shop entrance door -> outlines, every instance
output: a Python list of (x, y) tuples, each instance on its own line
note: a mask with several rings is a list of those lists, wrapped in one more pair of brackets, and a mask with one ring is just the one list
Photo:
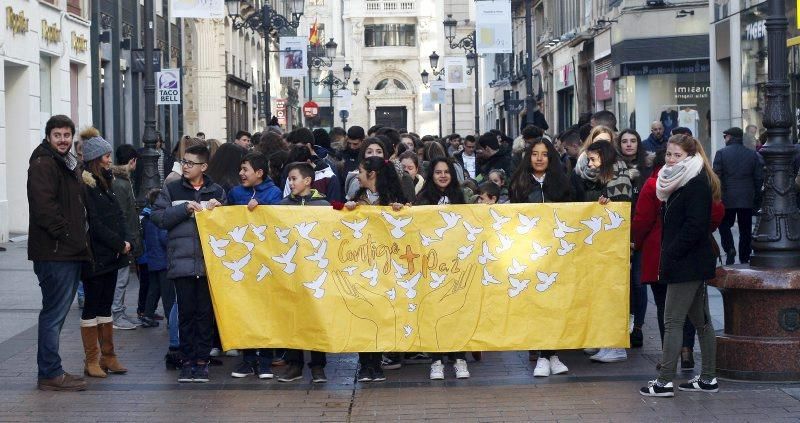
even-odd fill
[(558, 92), (558, 124), (559, 132), (562, 132), (574, 124), (573, 114), (574, 106), (574, 88), (570, 87), (570, 88), (565, 89)]
[(406, 107), (376, 107), (376, 125), (380, 125), (386, 127), (391, 127), (399, 130), (402, 129), (407, 129), (407, 111)]

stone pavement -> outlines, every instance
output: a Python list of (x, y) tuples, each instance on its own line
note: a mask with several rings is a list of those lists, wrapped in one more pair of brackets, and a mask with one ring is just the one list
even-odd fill
[[(760, 384), (722, 381), (720, 394), (677, 393), (674, 399), (642, 398), (636, 390), (654, 376), (660, 346), (652, 303), (648, 310), (644, 349), (630, 350), (627, 362), (608, 364), (591, 363), (581, 351), (564, 352), (559, 355), (570, 368), (570, 374), (534, 379), (527, 352), (487, 352), (480, 362), (470, 361), (471, 380), (456, 380), (448, 364), (446, 381), (429, 381), (427, 364), (413, 364), (388, 372), (386, 383), (363, 384), (355, 382), (357, 363), (355, 354), (329, 355), (328, 384), (312, 385), (307, 372), (305, 381), (287, 384), (250, 378), (234, 379), (228, 375), (239, 358), (223, 358), (223, 367), (212, 367), (210, 384), (176, 384), (177, 372), (164, 370), (163, 357), (167, 343), (166, 327), (116, 332), (118, 352), (130, 373), (90, 380), (90, 390), (79, 393), (40, 392), (36, 388), (36, 319), (41, 297), (29, 262), (25, 260), (25, 243), (9, 243), (7, 252), (0, 252), (0, 397), (0, 421), (172, 421), (371, 421), (422, 420), (459, 421), (683, 421), (761, 422), (784, 421), (800, 422), (800, 382), (793, 384)], [(78, 326), (79, 312), (75, 304), (63, 329), (61, 349), (66, 370), (78, 373), (82, 368), (83, 353)], [(722, 329), (722, 307), (718, 291), (710, 289), (715, 328)], [(137, 286), (130, 288), (128, 305), (135, 304)], [(690, 378), (690, 373), (680, 373), (679, 378)]]

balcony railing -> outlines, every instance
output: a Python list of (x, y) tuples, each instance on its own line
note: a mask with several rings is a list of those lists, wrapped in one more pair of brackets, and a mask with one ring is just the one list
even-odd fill
[(366, 16), (382, 16), (391, 15), (395, 16), (402, 15), (412, 15), (416, 13), (416, 1), (408, 0), (366, 0)]

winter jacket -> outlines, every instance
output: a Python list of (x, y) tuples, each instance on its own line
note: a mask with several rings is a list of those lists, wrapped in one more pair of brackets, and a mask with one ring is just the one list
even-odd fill
[(279, 202), (279, 205), (304, 206), (330, 206), (330, 203), (327, 201), (325, 196), (320, 193), (316, 190), (312, 189), (310, 194), (306, 196), (295, 196), (291, 194), (284, 198)]
[[(27, 193), (29, 209), (29, 222), (28, 259), (34, 261), (90, 261), (90, 252), (87, 231), (87, 220), (84, 190), (77, 159), (69, 154), (66, 159), (55, 151), (45, 139), (33, 152), (29, 160), (27, 184)], [(72, 165), (68, 165), (67, 158)]]
[[(406, 198), (411, 199), (416, 197), (415, 183), (411, 176), (400, 168), (397, 167), (397, 163), (395, 162), (401, 185), (401, 188)], [(357, 192), (360, 188), (360, 183), (357, 177), (358, 172), (357, 170), (348, 174), (345, 181), (345, 200), (353, 200)]]
[[(93, 257), (92, 262), (83, 269), (82, 277), (93, 277), (115, 271), (130, 264), (130, 255), (123, 253), (126, 241), (132, 244), (133, 236), (127, 233), (124, 213), (121, 208), (113, 189), (105, 190), (96, 176), (84, 170), (82, 175), (86, 193), (86, 201), (88, 216), (90, 241)], [(113, 177), (109, 173), (107, 183), (111, 186)]]
[(187, 210), (187, 202), (192, 201), (200, 203), (215, 199), (224, 204), (226, 200), (224, 190), (205, 175), (203, 185), (198, 191), (184, 178), (166, 184), (155, 203), (151, 215), (152, 220), (158, 227), (168, 230), (167, 255), (169, 263), (167, 276), (171, 279), (186, 277), (195, 277), (206, 276), (205, 268), (198, 230), (193, 215)]
[(702, 171), (697, 175), (672, 193), (661, 209), (662, 223), (662, 234), (659, 273), (659, 280), (668, 283), (676, 283), (694, 281), (706, 281), (715, 278), (716, 259), (711, 240), (711, 225), (712, 193), (706, 172)]
[(126, 166), (112, 166), (112, 170), (114, 177), (112, 184), (112, 189), (124, 216), (124, 223), (126, 233), (131, 240), (131, 248), (130, 257), (134, 259), (139, 257), (144, 253), (143, 248), (141, 224), (140, 225), (139, 214), (136, 207), (136, 202), (129, 171)]
[(665, 150), (667, 146), (668, 138), (667, 136), (662, 136), (662, 138), (658, 139), (651, 133), (649, 137), (644, 141), (643, 140), (643, 145), (646, 150), (650, 152), (656, 152), (661, 150)]
[[(632, 222), (632, 239), (636, 250), (642, 252), (641, 283), (653, 283), (658, 281), (658, 273), (660, 260), (662, 229), (661, 211), (662, 203), (656, 196), (656, 185), (659, 168), (654, 171), (645, 183), (640, 192)], [(722, 201), (713, 202), (712, 208), (710, 232), (715, 231), (724, 217), (725, 211)]]
[(486, 181), (491, 170), (498, 169), (503, 169), (508, 177), (512, 176), (511, 162), (511, 156), (509, 152), (503, 149), (502, 149), (486, 160), (478, 160), (476, 167), (476, 180), (481, 181)]
[[(342, 174), (345, 175), (353, 171), (357, 171), (359, 166), (359, 151), (345, 148), (341, 153), (343, 164)], [(344, 178), (341, 179), (344, 180)]]
[[(342, 192), (342, 185), (339, 179), (329, 164), (321, 158), (317, 157), (314, 163), (315, 171), (315, 178), (312, 187), (333, 201), (340, 201), (344, 198)], [(288, 176), (288, 166), (282, 171), (282, 178), (284, 182), (283, 197), (288, 196), (291, 191), (286, 180)]]
[(148, 266), (148, 271), (162, 271), (168, 268), (167, 248), (168, 238), (168, 232), (158, 227), (153, 221), (151, 217), (151, 208), (145, 208), (142, 213), (142, 225), (144, 229), (144, 235), (145, 255)]
[(227, 195), (227, 205), (247, 205), (251, 199), (256, 199), (259, 205), (274, 205), (279, 203), (282, 198), (280, 189), (273, 183), (271, 179), (267, 178), (260, 184), (252, 188), (248, 188), (240, 185), (233, 188)]
[(627, 171), (627, 166), (621, 161), (617, 161), (614, 166), (614, 176), (608, 183), (604, 184), (599, 180), (595, 181), (583, 178), (577, 172), (577, 168), (571, 175), (572, 180), (571, 182), (576, 191), (576, 201), (587, 202), (593, 202), (598, 201), (601, 196), (608, 198), (612, 201), (631, 201), (632, 187)]
[(544, 187), (548, 182), (546, 176), (543, 183), (540, 183), (532, 177), (530, 178), (533, 179), (531, 192), (527, 195), (527, 200), (520, 203), (541, 203), (564, 202), (574, 201), (574, 196), (575, 192), (574, 185), (570, 191), (568, 198), (563, 199), (559, 201), (555, 201), (552, 199), (546, 197), (544, 193)]
[(722, 187), (722, 200), (727, 209), (749, 209), (755, 207), (755, 199), (761, 190), (763, 182), (762, 164), (758, 153), (744, 146), (741, 139), (733, 139), (715, 154), (713, 165), (714, 172), (719, 176)]

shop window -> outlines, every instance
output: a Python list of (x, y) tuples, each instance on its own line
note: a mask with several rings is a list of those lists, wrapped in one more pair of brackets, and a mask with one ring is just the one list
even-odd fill
[(416, 45), (416, 29), (415, 25), (407, 24), (381, 24), (377, 25), (365, 25), (365, 47), (403, 46), (410, 46), (412, 47)]
[(741, 13), (741, 45), (742, 121), (742, 128), (747, 130), (744, 141), (747, 146), (754, 147), (756, 138), (765, 131), (763, 124), (763, 116), (765, 101), (765, 89), (768, 77), (767, 70), (767, 39), (765, 18), (767, 10), (764, 4)]
[(40, 58), (39, 68), (40, 84), (40, 115), (44, 123), (52, 114), (52, 61), (50, 56), (41, 55)]
[(67, 12), (78, 16), (82, 16), (82, 1), (84, 0), (68, 0), (67, 5)]

